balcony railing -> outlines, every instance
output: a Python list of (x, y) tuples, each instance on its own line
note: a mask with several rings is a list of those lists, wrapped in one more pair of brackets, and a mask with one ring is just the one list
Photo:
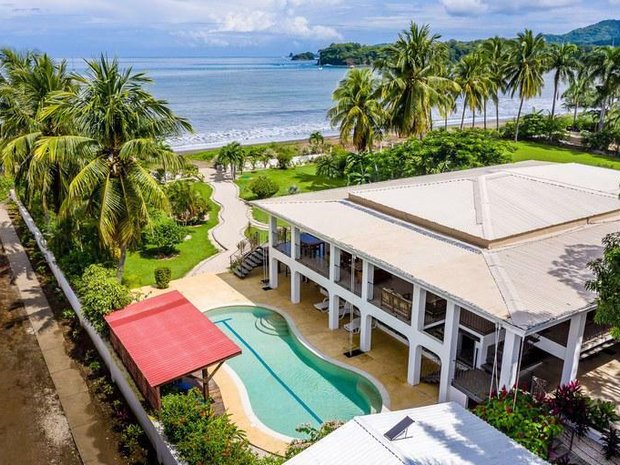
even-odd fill
[(373, 299), (371, 301), (374, 305), (380, 308), (384, 311), (394, 316), (398, 319), (408, 324), (412, 323), (411, 322), (412, 304), (411, 293), (401, 294), (392, 289), (383, 287), (375, 286)]

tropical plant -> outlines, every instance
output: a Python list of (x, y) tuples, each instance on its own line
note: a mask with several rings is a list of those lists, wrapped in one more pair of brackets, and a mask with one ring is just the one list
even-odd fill
[(460, 87), (463, 98), (463, 107), (460, 128), (463, 129), (465, 112), (468, 107), (472, 113), (472, 127), (475, 127), (475, 112), (483, 109), (484, 104), (491, 93), (490, 90), (493, 84), (485, 62), (481, 53), (473, 53), (465, 56), (457, 63), (454, 69), (454, 78), (456, 82)]
[[(534, 112), (524, 115), (519, 126), (520, 139), (538, 140), (545, 139), (555, 142), (561, 141), (566, 136), (566, 131), (569, 121), (567, 117), (557, 117), (552, 119), (541, 111), (534, 111)], [(516, 131), (516, 122), (512, 121), (507, 121), (501, 131), (502, 135), (507, 138), (513, 138)]]
[(606, 432), (603, 437), (603, 451), (607, 460), (609, 460), (620, 455), (620, 436), (616, 428), (611, 427)]
[(339, 126), (341, 142), (347, 143), (351, 141), (359, 152), (372, 148), (374, 142), (382, 136), (381, 129), (384, 119), (384, 115), (379, 98), (378, 82), (370, 69), (351, 69), (333, 93), (335, 104), (328, 112), (328, 116), (333, 126)]
[(258, 199), (262, 199), (274, 196), (278, 192), (279, 188), (278, 184), (274, 181), (266, 176), (258, 176), (249, 183), (248, 188), (254, 195)]
[(177, 181), (167, 185), (166, 190), (170, 205), (172, 214), (177, 221), (184, 225), (190, 224), (194, 224), (204, 219), (209, 210), (209, 204), (200, 191), (196, 187), (194, 182), (188, 181)]
[(286, 460), (290, 459), (325, 437), (337, 429), (342, 426), (343, 422), (334, 420), (335, 421), (329, 421), (322, 424), (317, 428), (310, 425), (303, 425), (295, 429), (298, 432), (306, 435), (306, 439), (294, 439), (287, 448), (285, 454)]
[(159, 267), (154, 270), (155, 287), (161, 289), (165, 289), (169, 287), (169, 283), (171, 279), (171, 269), (168, 267)]
[(323, 136), (319, 131), (314, 131), (316, 132), (311, 133), (308, 140), (311, 149), (311, 153), (319, 153), (323, 151), (325, 140)]
[[(496, 36), (483, 42), (480, 48), (480, 52), (483, 59), (486, 63), (487, 70), (491, 84), (489, 87), (489, 97), (493, 101), (495, 108), (495, 117), (496, 129), (499, 130), (499, 95), (506, 91), (506, 66), (508, 54), (506, 40)], [(485, 101), (485, 110), (486, 108), (486, 99)]]
[(555, 114), (556, 103), (558, 98), (558, 93), (559, 85), (573, 79), (574, 72), (577, 67), (577, 61), (576, 56), (578, 49), (576, 45), (569, 43), (564, 43), (560, 44), (552, 44), (549, 49), (548, 56), (548, 64), (549, 68), (553, 73), (553, 100), (550, 118), (554, 118)]
[(238, 169), (242, 170), (245, 159), (245, 153), (239, 142), (232, 142), (220, 148), (215, 162), (229, 169), (233, 180), (236, 178), (236, 174)]
[(552, 414), (559, 417), (562, 421), (567, 422), (571, 425), (579, 436), (584, 436), (590, 424), (589, 405), (589, 398), (583, 394), (581, 384), (576, 380), (557, 387), (553, 394), (547, 400)]
[(149, 208), (168, 210), (168, 203), (164, 192), (146, 167), (155, 165), (171, 171), (178, 170), (184, 161), (163, 142), (165, 137), (175, 135), (192, 128), (185, 119), (177, 117), (168, 107), (166, 102), (153, 97), (143, 86), (152, 81), (141, 73), (135, 73), (129, 68), (122, 71), (116, 59), (111, 60), (103, 56), (98, 60), (87, 61), (87, 72), (85, 76), (75, 76), (78, 87), (69, 91), (53, 93), (41, 113), (43, 118), (72, 121), (73, 135), (47, 136), (40, 138), (34, 155), (36, 159), (52, 163), (72, 158), (84, 160), (83, 167), (71, 181), (60, 212), (64, 216), (78, 217), (85, 213), (96, 220), (101, 242), (116, 253), (118, 258), (117, 277), (121, 281), (128, 248), (140, 240), (142, 230), (149, 220)]
[(144, 242), (149, 245), (155, 248), (156, 251), (165, 256), (170, 256), (176, 252), (176, 246), (182, 242), (186, 234), (185, 229), (181, 226), (173, 219), (165, 215), (156, 215), (145, 230), (144, 235)]
[(345, 176), (347, 154), (340, 154), (332, 153), (322, 155), (316, 158), (315, 162), (316, 168), (316, 175), (332, 179), (341, 178)]
[(373, 181), (376, 173), (376, 168), (374, 165), (371, 155), (367, 152), (362, 152), (360, 153), (351, 153), (347, 156), (345, 174), (347, 177), (348, 184), (353, 185), (357, 185), (369, 183)]
[(80, 160), (74, 157), (52, 160), (35, 156), (35, 149), (40, 139), (44, 137), (61, 135), (69, 131), (70, 121), (50, 117), (42, 113), (48, 98), (55, 92), (70, 91), (74, 85), (74, 80), (67, 70), (65, 61), (57, 62), (47, 55), (29, 52), (22, 55), (4, 48), (0, 53), (0, 67), (3, 71), (0, 81), (0, 134), (3, 140), (1, 158), (5, 171), (14, 175), (16, 184), (23, 187), (26, 198), (30, 201), (37, 197), (41, 203), (43, 211), (47, 214), (48, 204), (56, 214), (66, 196), (68, 183), (80, 167)]
[(600, 106), (598, 129), (600, 132), (605, 126), (605, 118), (609, 103), (616, 97), (620, 89), (620, 47), (599, 47), (586, 57), (586, 64), (590, 71), (590, 79), (595, 79), (598, 81), (596, 86), (597, 100)]
[(513, 96), (517, 93), (520, 102), (516, 120), (514, 140), (518, 141), (520, 119), (524, 101), (539, 95), (544, 84), (544, 73), (547, 68), (547, 58), (544, 37), (541, 33), (534, 35), (530, 29), (525, 29), (524, 33), (519, 33), (516, 38), (510, 42), (510, 48), (509, 57), (506, 68), (508, 85), (507, 86)]
[(447, 57), (447, 48), (440, 40), (440, 35), (431, 33), (428, 25), (420, 26), (412, 22), (408, 30), (402, 32), (395, 43), (385, 47), (385, 58), (378, 60), (375, 65), (382, 75), (381, 94), (387, 110), (387, 127), (397, 132), (399, 136), (411, 136), (422, 137), (431, 127), (431, 111), (438, 103), (443, 93), (459, 90), (457, 86), (447, 75), (446, 69)]
[(278, 168), (281, 169), (287, 169), (290, 167), (293, 160), (293, 154), (287, 151), (279, 151), (276, 155), (276, 159), (278, 164)]
[(97, 264), (94, 264), (87, 267), (81, 277), (76, 284), (76, 288), (80, 301), (83, 315), (93, 327), (97, 331), (101, 333), (105, 331), (105, 323), (104, 316), (115, 310), (121, 309), (131, 303), (135, 296), (131, 294), (128, 288), (119, 282), (115, 277), (114, 270)]
[(574, 72), (568, 75), (569, 86), (562, 95), (566, 107), (573, 110), (573, 127), (575, 127), (577, 122), (577, 113), (579, 108), (588, 108), (594, 100), (594, 87), (590, 77), (588, 68), (579, 61)]
[(613, 233), (606, 236), (603, 240), (604, 251), (602, 257), (593, 261), (588, 265), (594, 274), (594, 279), (586, 283), (586, 288), (597, 293), (596, 303), (597, 307), (595, 315), (595, 321), (600, 324), (606, 324), (611, 326), (611, 333), (616, 339), (620, 339), (620, 293), (617, 292), (620, 287), (620, 233)]

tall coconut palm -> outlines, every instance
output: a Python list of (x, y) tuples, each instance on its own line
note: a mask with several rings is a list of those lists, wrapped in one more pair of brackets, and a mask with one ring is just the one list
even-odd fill
[(226, 168), (227, 166), (230, 170), (231, 176), (233, 180), (236, 178), (237, 169), (242, 169), (245, 161), (245, 153), (239, 142), (234, 141), (222, 147), (221, 147), (216, 158), (216, 162)]
[(334, 106), (328, 110), (328, 116), (333, 126), (339, 126), (340, 139), (344, 143), (352, 142), (359, 153), (373, 147), (374, 141), (381, 138), (382, 134), (381, 129), (384, 122), (384, 112), (379, 99), (379, 89), (377, 80), (370, 69), (351, 69), (339, 84), (333, 94)]
[(514, 141), (518, 141), (519, 124), (524, 101), (539, 95), (544, 84), (544, 73), (547, 68), (547, 57), (545, 43), (543, 35), (539, 33), (535, 35), (528, 28), (523, 33), (519, 33), (516, 38), (510, 42), (510, 49), (509, 58), (507, 64), (507, 71), (508, 89), (510, 89), (512, 96), (518, 94), (520, 101), (516, 120)]
[(385, 49), (385, 58), (377, 61), (376, 66), (383, 74), (382, 93), (388, 114), (388, 127), (402, 136), (412, 136), (422, 137), (431, 127), (431, 111), (438, 103), (442, 94), (454, 90), (457, 86), (446, 75), (445, 69), (448, 55), (446, 46), (439, 41), (440, 35), (431, 33), (428, 25), (420, 26), (412, 22), (410, 28), (400, 33), (397, 41)]
[(475, 124), (475, 112), (482, 109), (483, 105), (489, 94), (489, 90), (492, 84), (485, 62), (482, 58), (481, 54), (477, 52), (473, 52), (461, 58), (455, 67), (454, 74), (456, 83), (459, 85), (463, 98), (463, 107), (460, 127), (462, 130), (464, 123), (465, 112), (468, 107), (472, 112), (472, 128)]
[(149, 208), (168, 210), (168, 202), (164, 191), (148, 170), (153, 166), (160, 166), (166, 169), (178, 169), (182, 164), (182, 158), (172, 152), (163, 139), (191, 129), (189, 123), (172, 112), (165, 101), (154, 98), (143, 86), (151, 80), (141, 73), (134, 73), (131, 68), (121, 69), (116, 59), (112, 60), (102, 56), (99, 60), (87, 61), (87, 73), (83, 76), (75, 76), (79, 86), (73, 90), (52, 94), (42, 112), (44, 117), (72, 121), (74, 135), (40, 137), (34, 157), (51, 161), (66, 159), (70, 156), (84, 160), (84, 166), (72, 180), (61, 209), (61, 215), (68, 216), (86, 213), (95, 218), (101, 242), (118, 256), (117, 277), (122, 280), (127, 250), (139, 240), (142, 230), (149, 220)]
[(620, 47), (600, 47), (596, 49), (587, 57), (586, 62), (591, 71), (590, 75), (592, 79), (596, 79), (597, 83), (596, 87), (600, 106), (600, 110), (598, 126), (599, 131), (603, 129), (605, 125), (605, 119), (607, 108), (611, 100), (617, 95), (620, 90)]
[(506, 40), (496, 36), (486, 40), (482, 44), (480, 48), (481, 55), (486, 63), (491, 84), (489, 88), (489, 98), (493, 101), (495, 108), (495, 115), (496, 129), (499, 130), (499, 96), (506, 91), (506, 66), (508, 53), (507, 50)]
[(555, 114), (556, 102), (558, 98), (558, 91), (560, 83), (564, 83), (571, 79), (577, 66), (577, 60), (576, 56), (578, 49), (576, 45), (563, 43), (562, 45), (552, 44), (549, 50), (549, 60), (548, 65), (550, 70), (553, 71), (553, 100), (551, 112), (551, 118), (553, 119)]
[(79, 166), (74, 159), (60, 160), (37, 160), (34, 154), (36, 145), (41, 137), (60, 135), (68, 131), (70, 122), (42, 116), (42, 111), (50, 95), (55, 92), (71, 90), (74, 86), (72, 76), (68, 73), (65, 60), (57, 62), (48, 56), (32, 53), (21, 55), (5, 49), (0, 55), (0, 59), (7, 73), (5, 81), (0, 84), (0, 93), (4, 102), (0, 115), (3, 122), (3, 141), (1, 157), (5, 169), (13, 174), (17, 183), (24, 185), (26, 194), (30, 200), (36, 195), (42, 203), (44, 212), (47, 212), (48, 200), (50, 200), (54, 211), (58, 211), (66, 193), (69, 180), (76, 173)]

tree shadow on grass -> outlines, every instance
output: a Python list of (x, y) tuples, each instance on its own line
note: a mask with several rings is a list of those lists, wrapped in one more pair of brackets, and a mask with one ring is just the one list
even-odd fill
[(298, 173), (292, 178), (306, 185), (306, 191), (315, 191), (338, 187), (342, 187), (345, 185), (341, 179), (330, 179), (319, 176), (315, 174), (302, 173)]

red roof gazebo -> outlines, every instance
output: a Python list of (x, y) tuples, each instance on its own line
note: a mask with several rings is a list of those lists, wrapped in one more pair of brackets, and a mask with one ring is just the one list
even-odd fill
[[(201, 380), (204, 398), (208, 399), (208, 382), (225, 361), (242, 353), (240, 348), (178, 291), (174, 291), (132, 304), (121, 310), (109, 314), (105, 318), (110, 328), (110, 341), (144, 396), (154, 408), (159, 409), (161, 405), (160, 387), (185, 376), (189, 376), (198, 371), (202, 372)], [(208, 370), (212, 365), (216, 366), (209, 376)]]

